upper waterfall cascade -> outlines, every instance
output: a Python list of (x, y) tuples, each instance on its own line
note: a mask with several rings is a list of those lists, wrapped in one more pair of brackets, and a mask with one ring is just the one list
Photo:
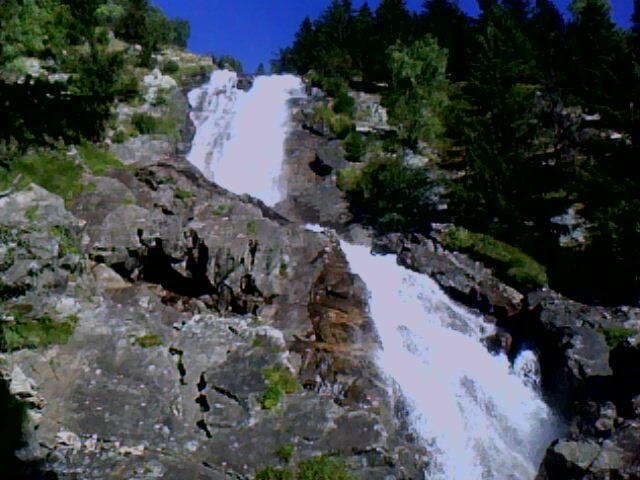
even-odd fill
[(190, 92), (189, 100), (193, 108), (192, 119), (197, 128), (188, 160), (208, 178), (224, 188), (239, 194), (248, 193), (270, 205), (277, 203), (284, 196), (279, 180), (284, 153), (284, 144), (289, 127), (289, 115), (288, 100), (304, 96), (304, 87), (300, 78), (290, 75), (259, 76), (255, 79), (253, 87), (247, 92), (237, 88), (237, 73), (226, 70), (220, 70), (213, 73), (209, 83)]
[[(481, 316), (453, 302), (429, 277), (408, 271), (397, 264), (394, 256), (373, 256), (369, 248), (340, 242), (353, 271), (363, 279), (370, 293), (370, 313), (383, 345), (378, 355), (378, 363), (382, 371), (399, 386), (409, 408), (413, 426), (418, 436), (435, 455), (433, 464), (425, 477), (439, 480), (530, 480), (534, 478), (547, 445), (558, 434), (559, 422), (538, 394), (538, 358), (531, 352), (523, 352), (512, 366), (506, 356), (491, 354), (480, 340), (495, 331)], [(283, 198), (278, 182), (284, 155), (283, 146), (288, 130), (288, 99), (304, 95), (301, 80), (292, 76), (258, 77), (250, 93), (238, 91), (234, 72), (219, 71), (214, 73), (209, 84), (192, 92), (189, 97), (195, 108), (193, 117), (197, 130), (189, 160), (215, 182), (236, 193), (248, 193), (272, 205)], [(307, 226), (317, 231), (322, 228)]]

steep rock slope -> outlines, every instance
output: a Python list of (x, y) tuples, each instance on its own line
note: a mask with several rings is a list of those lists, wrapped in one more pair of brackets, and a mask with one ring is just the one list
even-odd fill
[[(378, 344), (365, 310), (364, 286), (350, 272), (335, 240), (293, 224), (251, 197), (233, 195), (207, 181), (178, 154), (181, 139), (156, 136), (133, 138), (115, 152), (127, 167), (111, 169), (102, 176), (85, 174), (84, 183), (91, 186), (66, 207), (61, 199), (35, 186), (3, 196), (0, 211), (2, 230), (2, 319), (5, 335), (0, 369), (13, 394), (28, 404), (27, 446), (17, 453), (25, 461), (37, 461), (60, 478), (249, 478), (261, 469), (330, 454), (342, 456), (350, 469), (363, 478), (419, 478), (428, 456), (415, 445), (402, 415), (402, 400), (389, 391), (371, 359)], [(170, 101), (184, 102), (184, 98), (173, 94)]]

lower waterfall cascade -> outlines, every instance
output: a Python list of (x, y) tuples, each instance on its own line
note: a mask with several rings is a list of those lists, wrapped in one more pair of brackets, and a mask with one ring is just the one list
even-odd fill
[[(483, 321), (483, 317), (450, 300), (432, 279), (399, 266), (392, 255), (374, 256), (367, 247), (340, 241), (353, 273), (361, 277), (370, 292), (369, 311), (381, 341), (377, 365), (399, 388), (407, 403), (413, 427), (419, 437), (434, 454), (434, 461), (424, 478), (444, 480), (533, 480), (548, 443), (558, 435), (561, 423), (542, 400), (538, 390), (537, 359), (533, 352), (523, 351), (512, 366), (505, 354), (492, 355), (483, 344), (482, 338), (495, 332), (495, 327)], [(243, 92), (236, 88), (237, 75), (225, 70), (214, 72), (209, 84), (191, 91), (189, 98), (194, 110), (192, 117), (197, 129), (189, 159), (206, 177), (234, 193), (247, 193), (272, 206), (282, 199), (283, 193), (278, 180), (284, 158), (284, 143), (289, 127), (289, 99), (304, 96), (302, 80), (290, 75), (257, 77), (251, 91)], [(307, 226), (316, 231), (322, 228)]]

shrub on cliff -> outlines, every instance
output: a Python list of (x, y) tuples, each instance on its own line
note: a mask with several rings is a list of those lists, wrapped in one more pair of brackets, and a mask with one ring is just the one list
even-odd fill
[(489, 235), (474, 233), (462, 228), (457, 227), (448, 231), (441, 239), (444, 246), (451, 250), (467, 253), (473, 258), (484, 262), (495, 270), (496, 275), (504, 281), (523, 290), (528, 291), (544, 287), (548, 284), (546, 269), (534, 259), (520, 250), (508, 244), (495, 239)]
[(423, 232), (428, 230), (432, 209), (428, 194), (433, 184), (424, 169), (405, 165), (400, 160), (383, 158), (372, 161), (361, 170), (353, 169), (342, 170), (339, 174), (338, 185), (347, 194), (352, 212), (356, 219), (375, 228), (381, 232)]

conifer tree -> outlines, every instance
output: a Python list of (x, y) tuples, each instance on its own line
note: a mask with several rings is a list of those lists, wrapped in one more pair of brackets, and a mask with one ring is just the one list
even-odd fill
[(408, 47), (399, 42), (389, 50), (391, 79), (388, 96), (385, 103), (389, 106), (391, 120), (399, 127), (399, 137), (414, 148), (420, 140), (433, 147), (443, 140), (444, 129), (442, 118), (444, 110), (449, 104), (446, 73), (447, 51), (438, 46), (437, 41), (429, 35)]
[(375, 45), (373, 41), (375, 25), (373, 13), (366, 0), (354, 17), (353, 22), (353, 30), (350, 43), (350, 52), (353, 63), (353, 67), (362, 75), (364, 79), (368, 79), (373, 69), (372, 61)]
[(531, 196), (531, 164), (527, 160), (532, 141), (536, 133), (533, 127), (533, 97), (536, 89), (528, 84), (533, 76), (534, 68), (532, 48), (526, 37), (503, 7), (493, 6), (484, 12), (476, 57), (464, 93), (466, 108), (461, 117), (462, 131), (462, 143), (467, 147), (465, 160), (469, 169), (465, 185), (456, 192), (456, 199), (462, 212), (467, 214), (466, 221), (479, 228), (487, 228), (487, 224), (499, 219), (501, 227), (522, 223), (521, 203)]
[[(287, 70), (287, 63), (291, 63), (294, 70), (300, 74), (305, 74), (311, 69), (317, 66), (318, 61), (317, 54), (317, 36), (312, 22), (309, 17), (305, 17), (295, 36), (295, 39), (292, 48), (281, 53), (280, 57), (285, 65), (283, 70)], [(289, 58), (287, 62), (283, 57), (282, 53), (286, 53)]]
[(388, 63), (387, 61), (388, 55), (387, 50), (399, 40), (405, 43), (412, 38), (411, 23), (411, 17), (407, 9), (405, 0), (382, 0), (375, 13), (375, 50), (373, 53), (373, 59), (374, 67), (372, 75), (376, 80), (385, 81), (389, 79)]
[(423, 11), (419, 18), (419, 31), (420, 35), (430, 34), (438, 41), (438, 45), (448, 51), (448, 72), (453, 80), (460, 81), (464, 79), (468, 73), (469, 59), (468, 53), (474, 41), (470, 18), (451, 0), (426, 0), (423, 5)]
[(536, 3), (531, 20), (531, 38), (534, 45), (540, 80), (546, 83), (555, 83), (563, 65), (564, 46), (566, 29), (563, 16), (555, 5), (551, 0), (536, 0)]
[(352, 5), (350, 0), (334, 0), (315, 23), (316, 37), (316, 47), (318, 54), (317, 67), (324, 75), (348, 78), (351, 72), (352, 60), (349, 54), (349, 45), (352, 23)]
[(569, 5), (574, 17), (568, 28), (568, 58), (566, 87), (574, 93), (574, 100), (588, 110), (606, 115), (605, 121), (618, 124), (621, 116), (628, 108), (625, 90), (624, 79), (629, 77), (630, 71), (624, 55), (625, 50), (622, 36), (611, 18), (610, 6), (606, 0), (575, 0)]

